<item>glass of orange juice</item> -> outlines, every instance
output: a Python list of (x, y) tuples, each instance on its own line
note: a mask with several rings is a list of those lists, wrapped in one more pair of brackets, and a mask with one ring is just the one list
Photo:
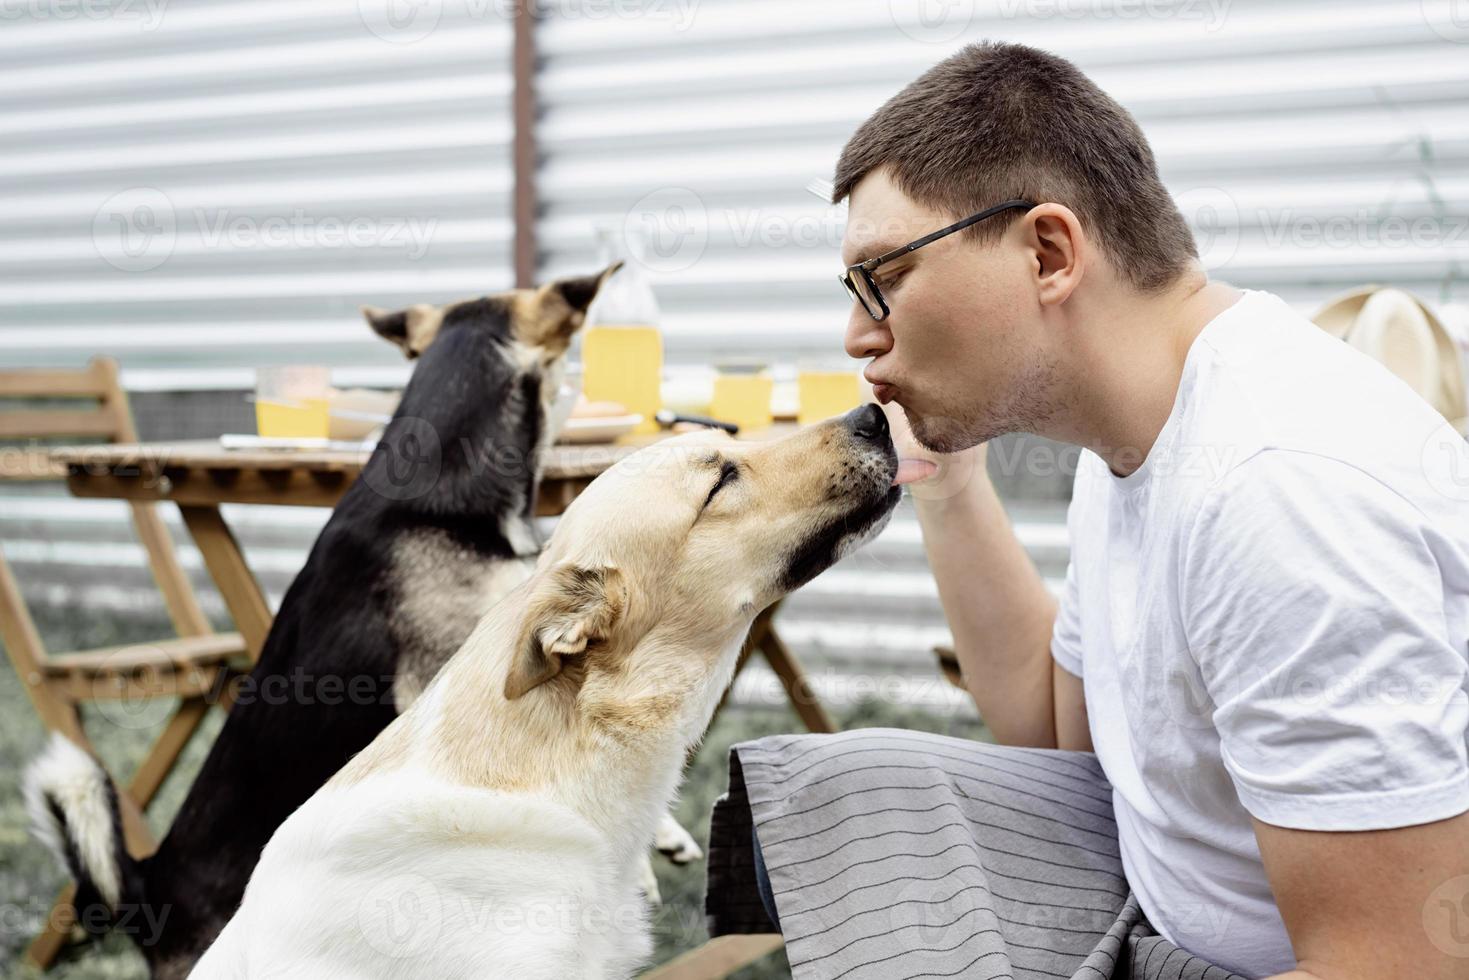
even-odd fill
[(714, 378), (710, 414), (715, 419), (736, 423), (743, 431), (767, 428), (772, 424), (771, 399), (774, 387), (773, 380), (762, 364), (724, 364), (718, 366), (718, 373)]
[(582, 387), (588, 400), (621, 403), (629, 413), (643, 416), (634, 433), (657, 432), (656, 414), (662, 404), (663, 342), (658, 326), (660, 315), (657, 299), (642, 269), (643, 245), (637, 232), (619, 226), (603, 225), (596, 230), (602, 264), (622, 261), (624, 265), (603, 284), (587, 315), (581, 339)]
[(324, 366), (293, 365), (257, 369), (255, 407), (258, 435), (267, 438), (327, 438), (330, 430), (330, 371)]
[(803, 362), (798, 365), (797, 382), (799, 402), (797, 420), (799, 424), (806, 425), (844, 414), (861, 404), (862, 396), (859, 374), (857, 368), (826, 361)]
[(643, 433), (657, 431), (655, 415), (661, 406), (662, 340), (659, 330), (651, 325), (602, 323), (584, 328), (582, 340), (583, 391), (589, 401), (610, 401), (622, 404), (630, 414), (642, 415), (642, 420), (633, 431)]

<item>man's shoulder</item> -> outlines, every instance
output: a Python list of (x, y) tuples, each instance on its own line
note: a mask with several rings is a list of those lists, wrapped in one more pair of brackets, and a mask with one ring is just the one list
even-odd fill
[[(1217, 494), (1244, 482), (1238, 470), (1248, 467), (1253, 481), (1287, 480), (1299, 471), (1319, 477), (1329, 475), (1352, 484), (1351, 471), (1421, 506), (1444, 494), (1433, 484), (1453, 480), (1460, 464), (1469, 485), (1469, 453), (1446, 420), (1384, 366), (1323, 331), (1282, 302), (1265, 294), (1271, 302), (1255, 303), (1254, 315), (1240, 317), (1232, 329), (1214, 332), (1178, 439), (1212, 462), (1203, 482)], [(1326, 483), (1317, 492), (1330, 497), (1334, 484)]]

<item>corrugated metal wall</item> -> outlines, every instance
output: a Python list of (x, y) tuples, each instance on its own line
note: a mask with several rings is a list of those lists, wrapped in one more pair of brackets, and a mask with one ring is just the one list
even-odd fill
[(103, 351), (120, 359), (129, 388), (249, 387), (260, 363), (325, 362), (360, 368), (355, 380), (402, 379), (401, 361), (365, 331), (356, 307), (471, 294), (509, 285), (509, 26), (462, 5), (445, 8), (339, 0), (163, 3), (159, 0), (122, 0), (98, 5), (57, 1), (7, 5), (0, 32), (0, 329), (0, 358), (11, 364), (66, 364)]
[[(648, 264), (664, 308), (667, 358), (674, 371), (734, 355), (783, 362), (838, 352), (847, 305), (835, 281), (842, 215), (803, 189), (812, 178), (828, 177), (841, 142), (870, 111), (923, 69), (970, 39), (1000, 38), (1036, 44), (1072, 58), (1138, 116), (1215, 272), (1239, 284), (1274, 289), (1304, 307), (1363, 280), (1393, 281), (1432, 299), (1465, 298), (1469, 251), (1469, 20), (1455, 4), (1430, 0), (886, 0), (547, 0), (538, 30), (543, 276), (593, 264), (592, 223), (610, 222), (651, 236)], [(73, 363), (99, 350), (121, 358), (132, 388), (245, 387), (256, 364), (329, 360), (345, 381), (394, 381), (404, 370), (359, 324), (358, 302), (404, 303), (493, 289), (509, 283), (509, 0), (197, 3), (165, 6), (155, 24), (143, 0), (104, 20), (27, 16), (0, 24), (0, 358), (7, 364)], [(783, 632), (806, 658), (844, 670), (932, 676), (926, 649), (945, 629), (907, 507), (879, 543), (802, 590), (783, 615)], [(34, 599), (131, 604), (142, 586), (136, 550), (105, 530), (121, 512), (52, 495), (5, 496), (0, 533)], [(1028, 474), (1013, 450), (999, 463), (1019, 533), (1053, 584), (1065, 570), (1064, 479)], [(324, 514), (231, 508), (254, 563), (278, 594)]]
[(803, 188), (812, 177), (829, 177), (842, 142), (871, 111), (932, 63), (969, 41), (993, 38), (1036, 44), (1072, 59), (1135, 114), (1155, 147), (1166, 180), (1202, 233), (1206, 260), (1227, 279), (1277, 291), (1303, 306), (1362, 281), (1387, 279), (1435, 297), (1454, 262), (1469, 276), (1469, 66), (1469, 45), (1445, 39), (1452, 25), (1430, 23), (1431, 2), (1289, 0), (1144, 2), (1140, 0), (894, 0), (872, 3), (843, 0), (706, 0), (680, 18), (671, 2), (642, 18), (549, 21), (542, 30), (546, 219), (541, 228), (553, 270), (585, 262), (588, 217), (655, 229), (664, 247), (651, 263), (665, 305), (670, 359), (698, 361), (713, 351), (789, 357), (838, 345), (847, 303), (834, 279), (841, 219)]

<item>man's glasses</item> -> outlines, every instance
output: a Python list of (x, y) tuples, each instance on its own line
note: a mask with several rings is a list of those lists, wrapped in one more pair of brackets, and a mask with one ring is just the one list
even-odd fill
[(1017, 199), (993, 206), (891, 251), (848, 267), (838, 278), (851, 298), (860, 303), (874, 320), (880, 321), (886, 318), (890, 311), (872, 274), (881, 265), (955, 232), (959, 231), (996, 214), (1015, 208), (1029, 209), (1037, 206), (1031, 202)]

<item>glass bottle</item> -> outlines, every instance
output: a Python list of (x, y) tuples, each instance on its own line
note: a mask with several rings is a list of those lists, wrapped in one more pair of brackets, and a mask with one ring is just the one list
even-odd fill
[(621, 259), (623, 266), (601, 287), (588, 313), (582, 336), (583, 392), (589, 401), (610, 401), (622, 404), (629, 413), (643, 416), (634, 433), (650, 433), (658, 430), (655, 416), (661, 405), (663, 351), (657, 300), (642, 270), (642, 241), (638, 233), (618, 227), (598, 227), (597, 234), (603, 267)]

